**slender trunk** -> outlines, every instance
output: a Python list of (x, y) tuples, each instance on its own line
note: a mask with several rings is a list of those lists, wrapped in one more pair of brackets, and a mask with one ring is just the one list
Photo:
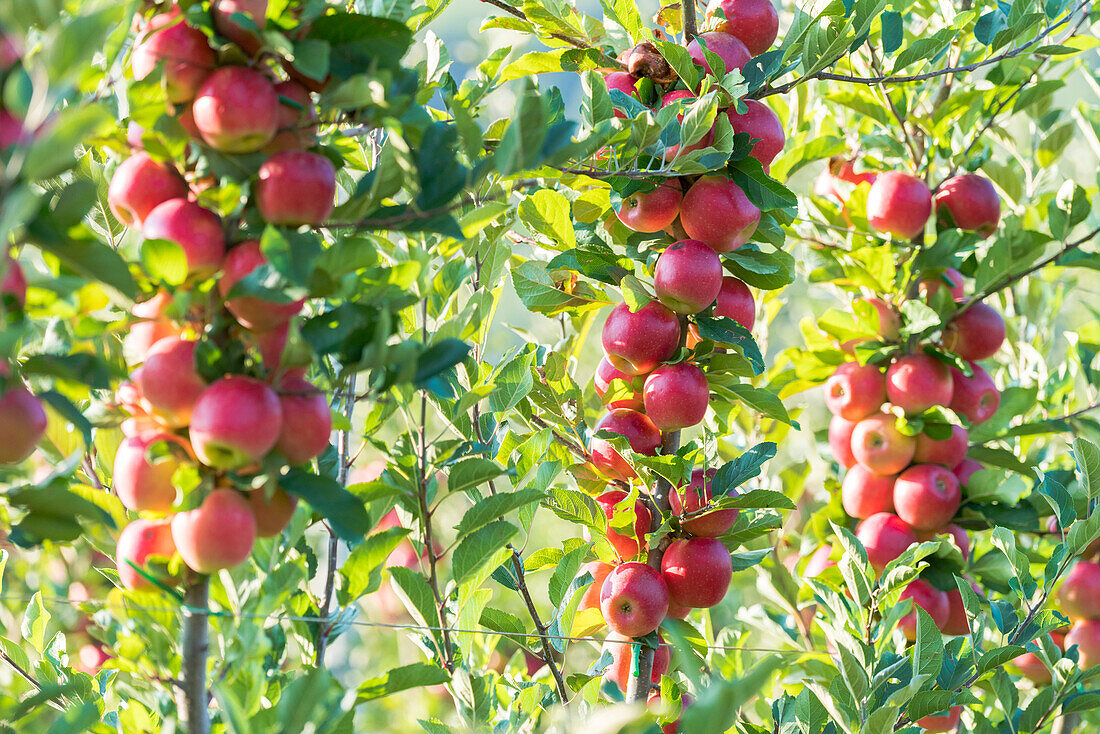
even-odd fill
[(206, 575), (198, 577), (187, 587), (184, 602), (182, 641), (183, 662), (181, 671), (184, 705), (181, 712), (185, 730), (190, 734), (210, 734), (206, 672), (208, 649), (208, 615), (206, 611), (209, 601), (209, 579)]

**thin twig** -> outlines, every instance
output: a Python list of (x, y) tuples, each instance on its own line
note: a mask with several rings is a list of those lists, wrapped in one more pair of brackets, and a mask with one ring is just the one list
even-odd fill
[(542, 658), (549, 668), (555, 681), (558, 696), (561, 704), (567, 704), (569, 699), (569, 693), (560, 670), (554, 657), (547, 633), (547, 629), (542, 622), (526, 584), (522, 557), (519, 552), (512, 544), (508, 544), (508, 548), (512, 551), (512, 564), (515, 572), (518, 588), (524, 600), (541, 642), (542, 650)]
[[(40, 693), (42, 690), (42, 686), (32, 675), (18, 664), (4, 652), (0, 650), (0, 658), (5, 662), (21, 677)], [(51, 698), (47, 702), (54, 708), (59, 711), (64, 711), (64, 708)]]

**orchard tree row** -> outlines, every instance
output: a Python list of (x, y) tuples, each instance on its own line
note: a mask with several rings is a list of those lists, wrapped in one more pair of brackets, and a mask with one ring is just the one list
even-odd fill
[(566, 2), (422, 2), (36, 0), (0, 9), (0, 231), (8, 248), (0, 288), (0, 517), (2, 730), (25, 732), (573, 731), (828, 734), (863, 732), (1086, 732), (1100, 724), (1094, 664), (1100, 664), (1100, 381), (1099, 218), (1100, 120), (1095, 11), (1084, 2), (889, 5), (880, 0), (779, 7), (766, 0), (639, 4), (601, 0), (597, 11)]

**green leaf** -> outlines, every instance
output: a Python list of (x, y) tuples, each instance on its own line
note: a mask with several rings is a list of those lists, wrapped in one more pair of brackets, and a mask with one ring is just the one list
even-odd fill
[(138, 289), (127, 264), (115, 250), (81, 232), (74, 235), (57, 231), (51, 223), (40, 217), (27, 225), (26, 237), (28, 241), (43, 250), (56, 256), (63, 265), (82, 277), (103, 283), (125, 298), (132, 301), (136, 297)]
[(565, 312), (576, 315), (612, 304), (605, 294), (578, 283), (572, 293), (556, 286), (549, 276), (544, 263), (533, 261), (527, 261), (512, 269), (512, 279), (515, 290), (519, 298), (530, 311), (547, 315), (554, 315)]
[(1082, 488), (1090, 500), (1100, 494), (1100, 449), (1094, 444), (1083, 438), (1075, 437), (1072, 443), (1073, 453), (1081, 483)]
[(103, 390), (110, 389), (112, 376), (110, 368), (99, 356), (89, 353), (74, 353), (65, 355), (43, 354), (30, 356), (21, 363), (23, 374), (44, 375)]
[(729, 172), (730, 177), (742, 190), (747, 198), (762, 211), (785, 209), (794, 210), (797, 206), (797, 197), (792, 191), (782, 184), (769, 177), (758, 160), (752, 157), (747, 157), (731, 165)]
[(1022, 645), (1006, 645), (988, 651), (982, 654), (976, 666), (976, 672), (982, 674), (999, 667), (1028, 651)]
[(446, 338), (433, 343), (419, 354), (413, 384), (418, 387), (424, 388), (436, 378), (453, 368), (464, 360), (472, 348), (470, 344), (455, 338)]
[(476, 570), (514, 537), (519, 530), (516, 526), (504, 520), (497, 520), (485, 525), (463, 539), (455, 549), (452, 558), (452, 570), (455, 581), (460, 582)]
[(363, 540), (371, 528), (369, 517), (361, 501), (335, 480), (310, 473), (301, 469), (292, 468), (280, 480), (279, 484), (285, 491), (305, 501), (315, 511), (326, 519), (334, 533), (341, 539), (354, 544)]
[(491, 460), (480, 457), (473, 457), (462, 460), (451, 466), (448, 472), (447, 487), (450, 492), (461, 492), (478, 487), (504, 474), (505, 470)]
[[(411, 615), (416, 623), (425, 627), (438, 627), (439, 621), (435, 607), (434, 595), (424, 575), (417, 569), (412, 569), (401, 566), (393, 566), (388, 568), (388, 572)], [(439, 638), (439, 634), (434, 632), (433, 637)]]
[(749, 480), (759, 475), (764, 464), (776, 455), (777, 445), (772, 442), (762, 442), (749, 449), (735, 459), (725, 464), (718, 469), (711, 484), (712, 497), (716, 498), (728, 494), (734, 489)]
[(532, 230), (547, 237), (557, 249), (564, 250), (576, 247), (576, 238), (574, 233), (569, 200), (561, 193), (550, 189), (541, 189), (521, 201), (518, 211), (520, 219)]
[(35, 592), (26, 608), (21, 628), (22, 638), (36, 650), (40, 652), (44, 651), (46, 640), (45, 636), (50, 619), (50, 615), (43, 604), (41, 592)]
[(764, 253), (753, 244), (749, 244), (723, 255), (724, 268), (750, 286), (766, 290), (776, 290), (794, 281), (795, 259), (787, 252), (778, 250), (770, 253)]
[(943, 663), (944, 650), (942, 634), (928, 612), (914, 604), (914, 609), (917, 619), (917, 640), (914, 650), (914, 661), (913, 665), (917, 675), (937, 676)]
[[(548, 595), (551, 602), (555, 607), (559, 607), (566, 598), (569, 587), (575, 580), (587, 554), (591, 548), (591, 544), (585, 543), (564, 554), (557, 564), (548, 584)], [(587, 583), (592, 583), (590, 578)]]
[(390, 554), (404, 541), (410, 530), (402, 527), (392, 527), (369, 536), (355, 548), (340, 568), (340, 572), (347, 582), (340, 589), (342, 604), (347, 604), (366, 594), (374, 592), (381, 586), (383, 569)]
[(733, 319), (725, 317), (709, 317), (697, 316), (696, 320), (701, 338), (709, 339), (720, 345), (733, 346), (739, 349), (752, 366), (755, 376), (763, 373), (765, 366), (763, 356), (757, 344), (750, 331)]
[(361, 703), (377, 699), (398, 692), (418, 687), (444, 684), (450, 682), (450, 676), (444, 668), (426, 663), (415, 663), (392, 669), (382, 676), (366, 680), (357, 687), (356, 703)]
[(514, 492), (504, 493), (490, 496), (482, 500), (466, 511), (460, 523), (456, 526), (457, 538), (462, 538), (487, 524), (520, 508), (542, 500), (546, 494), (540, 489), (529, 487)]
[(186, 256), (182, 247), (174, 242), (161, 239), (150, 239), (143, 242), (141, 246), (140, 257), (144, 270), (154, 282), (162, 283), (171, 286), (178, 286), (183, 284), (188, 274), (188, 265)]
[(880, 17), (881, 21), (881, 38), (882, 48), (884, 55), (889, 56), (898, 50), (902, 45), (904, 38), (904, 31), (901, 13), (890, 11), (884, 11)]
[(606, 527), (606, 516), (591, 496), (579, 491), (562, 487), (552, 487), (549, 492), (553, 502), (550, 506), (553, 512), (566, 521), (584, 525), (598, 533), (603, 533)]
[(762, 415), (775, 419), (796, 428), (800, 428), (798, 423), (790, 418), (780, 398), (774, 393), (768, 390), (754, 387), (746, 383), (729, 385), (724, 388), (738, 397), (741, 401)]

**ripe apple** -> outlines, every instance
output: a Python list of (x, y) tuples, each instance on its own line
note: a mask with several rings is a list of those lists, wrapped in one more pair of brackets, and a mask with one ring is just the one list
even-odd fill
[(120, 164), (111, 179), (108, 191), (108, 203), (111, 210), (120, 223), (129, 227), (141, 227), (147, 215), (160, 204), (171, 199), (185, 199), (188, 194), (187, 184), (175, 168), (169, 164), (155, 160), (143, 151), (132, 155)]
[(973, 474), (985, 468), (984, 466), (976, 460), (969, 458), (965, 458), (958, 464), (952, 470), (958, 480), (961, 487), (966, 487)]
[(195, 360), (196, 342), (173, 336), (158, 341), (146, 356), (140, 375), (135, 378), (135, 383), (154, 414), (166, 425), (173, 428), (183, 427), (189, 423), (195, 403), (206, 388), (206, 384), (198, 373)]
[(88, 643), (81, 646), (77, 653), (77, 661), (73, 668), (74, 670), (94, 676), (101, 670), (103, 666), (111, 657), (98, 643)]
[(938, 629), (943, 629), (950, 615), (950, 604), (947, 593), (936, 588), (922, 579), (917, 579), (909, 583), (899, 596), (899, 602), (906, 599), (912, 599), (913, 609), (901, 618), (898, 625), (909, 641), (916, 641), (917, 621), (916, 608), (920, 607), (926, 611), (932, 619)]
[[(673, 514), (680, 516), (696, 512), (706, 507), (712, 500), (711, 482), (716, 473), (716, 469), (695, 469), (692, 474), (690, 483), (686, 486), (682, 486), (671, 491), (669, 495), (670, 508)], [(693, 536), (718, 538), (730, 530), (738, 518), (739, 510), (734, 508), (709, 511), (686, 519), (681, 519), (681, 528)]]
[(203, 82), (196, 95), (192, 108), (195, 126), (206, 143), (218, 151), (229, 153), (248, 153), (258, 151), (273, 139), (277, 130), (279, 115), (279, 100), (272, 82), (264, 74), (242, 66), (225, 66), (216, 70)]
[(612, 380), (618, 379), (630, 384), (634, 391), (631, 397), (611, 401), (605, 405), (610, 410), (621, 408), (625, 408), (642, 411), (644, 405), (640, 386), (643, 381), (641, 377), (629, 375), (617, 369), (610, 361), (606, 355), (600, 361), (595, 371), (593, 381), (596, 393), (602, 399), (610, 388)]
[[(633, 664), (634, 647), (644, 643), (631, 643), (627, 637), (614, 633), (610, 633), (604, 647), (611, 652), (612, 661), (603, 674), (606, 679), (615, 683), (625, 695)], [(661, 643), (654, 652), (651, 673), (651, 683), (659, 687), (662, 676), (668, 672), (670, 666), (671, 656), (669, 645)]]
[[(765, 171), (769, 170), (771, 162), (782, 152), (785, 142), (784, 128), (777, 114), (764, 103), (751, 99), (742, 99), (747, 108), (746, 113), (738, 114), (734, 106), (728, 107), (727, 114), (734, 133), (748, 133), (755, 141), (749, 155), (760, 161)], [(770, 2), (764, 1), (770, 6)]]
[(238, 491), (228, 488), (219, 488), (212, 491), (196, 509), (176, 514), (171, 521), (171, 533), (176, 549), (188, 567), (199, 573), (208, 574), (238, 565), (249, 557), (257, 536), (256, 520), (248, 501)]
[(695, 537), (690, 539), (673, 541), (666, 550), (662, 558), (661, 571), (668, 588), (669, 597), (675, 604), (697, 608), (708, 608), (717, 605), (727, 593), (732, 577), (732, 564), (730, 554), (725, 545), (718, 538)]
[(302, 225), (319, 226), (327, 220), (334, 207), (336, 189), (335, 170), (332, 163), (326, 156), (305, 151), (292, 150), (274, 154), (260, 167), (255, 190), (256, 203), (262, 218), (269, 224), (297, 227)]
[(969, 173), (955, 176), (943, 182), (937, 190), (933, 198), (938, 221), (945, 227), (956, 227), (963, 230), (976, 232), (984, 238), (988, 237), (996, 230), (1000, 217), (1000, 202), (998, 194), (990, 180), (978, 174)]
[(6, 263), (6, 268), (0, 281), (0, 297), (9, 296), (23, 309), (26, 304), (26, 298), (27, 284), (24, 272), (18, 261), (7, 255), (4, 259)]
[[(940, 627), (942, 634), (956, 636), (967, 635), (971, 633), (970, 621), (967, 616), (961, 593), (957, 587), (946, 592), (948, 598), (950, 611), (947, 621)], [(971, 581), (971, 586), (979, 596), (983, 596), (981, 589)]]
[(1100, 619), (1100, 563), (1084, 560), (1079, 560), (1063, 581), (1058, 594), (1061, 611), (1073, 619)]
[[(266, 331), (283, 325), (300, 312), (305, 300), (304, 298), (288, 303), (279, 303), (256, 296), (239, 296), (225, 301), (226, 307), (244, 327), (257, 331)], [(263, 254), (258, 240), (253, 239), (242, 242), (231, 249), (227, 255), (222, 267), (222, 274), (218, 281), (218, 288), (223, 299), (227, 296), (234, 285), (260, 267), (269, 262)]]
[(716, 30), (732, 35), (742, 41), (752, 56), (758, 56), (769, 49), (778, 35), (779, 21), (777, 12), (770, 0), (712, 0), (707, 9), (707, 17), (712, 18), (719, 18), (718, 10), (725, 19), (719, 21), (716, 26)]
[(886, 399), (886, 380), (880, 368), (873, 364), (861, 365), (856, 362), (846, 362), (838, 367), (825, 383), (825, 403), (830, 412), (849, 421), (858, 421), (878, 411)]
[(835, 415), (830, 419), (829, 430), (829, 444), (834, 457), (840, 465), (846, 469), (850, 468), (858, 463), (852, 451), (852, 435), (857, 424), (856, 422), (846, 420), (839, 416)]
[(169, 103), (176, 104), (193, 99), (202, 84), (216, 66), (216, 57), (208, 42), (207, 37), (200, 31), (187, 25), (178, 11), (158, 14), (151, 19), (146, 30), (137, 41), (131, 56), (131, 65), (135, 79), (140, 81), (148, 76), (160, 62), (164, 62), (163, 79)]
[(688, 191), (682, 203), (680, 217), (683, 228), (689, 237), (703, 242), (719, 253), (730, 252), (747, 243), (755, 232), (760, 219), (760, 211), (734, 182), (720, 176), (706, 176), (697, 180)]
[(996, 354), (1004, 341), (1006, 332), (1004, 319), (996, 310), (984, 303), (978, 301), (964, 312), (952, 318), (943, 331), (940, 344), (947, 350), (954, 353), (966, 360), (977, 361), (989, 358)]
[[(604, 75), (604, 80), (609, 93), (613, 90), (617, 89), (631, 97), (638, 98), (638, 93), (637, 84), (639, 80), (629, 73), (623, 72), (611, 72)], [(614, 116), (621, 119), (627, 119), (627, 115), (615, 108)]]
[(13, 146), (25, 142), (24, 138), (29, 136), (28, 132), (24, 129), (23, 120), (7, 110), (0, 109), (0, 152), (4, 151)]
[(865, 519), (875, 514), (894, 511), (893, 494), (896, 475), (879, 475), (872, 472), (862, 465), (856, 464), (845, 475), (842, 486), (842, 504), (847, 514), (858, 519)]
[(262, 149), (264, 153), (273, 154), (289, 150), (305, 150), (315, 143), (317, 116), (309, 90), (304, 86), (293, 80), (276, 83), (274, 89), (279, 98), (279, 110), (277, 124), (277, 135)]
[(969, 442), (969, 435), (967, 430), (961, 426), (951, 425), (951, 437), (941, 440), (932, 439), (925, 433), (918, 434), (916, 438), (916, 447), (914, 455), (914, 462), (920, 464), (939, 464), (948, 468), (954, 468), (965, 458)]
[(255, 519), (257, 531), (257, 537), (263, 538), (277, 536), (286, 528), (292, 518), (298, 503), (298, 498), (287, 493), (277, 486), (269, 500), (264, 488), (251, 489), (247, 494), (248, 502)]
[(751, 291), (747, 285), (739, 279), (731, 276), (723, 276), (721, 287), (717, 296), (714, 312), (715, 316), (733, 319), (747, 329), (751, 331), (755, 323), (756, 313), (756, 304)]
[(167, 311), (172, 303), (172, 297), (166, 290), (160, 290), (151, 298), (132, 307), (131, 313), (135, 320), (131, 322), (123, 341), (123, 349), (129, 361), (140, 362), (156, 342), (168, 337), (179, 335), (179, 330), (167, 317)]
[(0, 398), (0, 464), (15, 464), (23, 461), (31, 455), (46, 431), (48, 419), (41, 401), (18, 382), (13, 382)]
[(924, 734), (946, 734), (944, 733), (955, 731), (959, 724), (963, 707), (961, 706), (952, 706), (946, 715), (932, 715), (924, 717), (914, 723), (923, 730)]
[(1067, 648), (1076, 645), (1078, 650), (1079, 659), (1078, 668), (1083, 671), (1100, 664), (1100, 619), (1076, 620), (1065, 638), (1064, 644)]
[(238, 375), (230, 375), (216, 381), (204, 390), (194, 405), (190, 423), (190, 437), (196, 456), (206, 465), (216, 469), (235, 470), (259, 462), (279, 441), (283, 420), (283, 415), (279, 397), (267, 384), (255, 379)]
[(854, 169), (854, 162), (840, 157), (834, 157), (820, 174), (815, 181), (814, 191), (815, 195), (826, 197), (832, 197), (842, 204), (846, 203), (845, 190), (837, 186), (837, 181), (857, 186), (863, 183), (872, 184), (879, 174), (871, 171), (856, 173)]
[(650, 192), (636, 192), (622, 200), (621, 207), (615, 212), (618, 219), (630, 229), (637, 232), (652, 233), (658, 232), (669, 226), (679, 215), (682, 196), (680, 186), (672, 180), (659, 185), (656, 189)]
[(818, 548), (810, 558), (805, 567), (802, 574), (802, 578), (814, 578), (821, 574), (828, 568), (837, 566), (838, 562), (830, 558), (833, 550), (831, 546), (823, 546)]
[(661, 573), (646, 564), (637, 562), (628, 562), (615, 567), (608, 575), (604, 582), (601, 593), (601, 609), (610, 630), (627, 637), (641, 637), (657, 629), (666, 614), (669, 604), (669, 590)]
[(626, 374), (637, 375), (647, 374), (674, 355), (679, 347), (680, 327), (676, 314), (658, 301), (651, 301), (636, 312), (631, 312), (630, 307), (624, 302), (615, 307), (609, 315), (602, 329), (602, 345), (611, 364)]
[(881, 570), (917, 541), (912, 528), (896, 515), (889, 513), (878, 513), (862, 521), (856, 529), (856, 536), (866, 549), (869, 561), (874, 568)]
[(134, 569), (129, 563), (142, 567), (150, 556), (169, 558), (175, 555), (176, 551), (169, 520), (158, 520), (138, 519), (128, 524), (119, 535), (116, 547), (116, 565), (120, 581), (125, 588), (132, 590), (151, 590), (156, 588), (152, 583)]
[(952, 523), (937, 531), (936, 534), (950, 534), (964, 558), (969, 557), (970, 547), (970, 539), (965, 529), (956, 524)]
[(176, 501), (177, 490), (172, 481), (173, 474), (180, 465), (179, 460), (170, 455), (164, 456), (153, 462), (148, 461), (147, 453), (151, 445), (163, 441), (180, 440), (166, 433), (154, 433), (124, 438), (117, 449), (113, 466), (113, 490), (124, 506), (133, 511), (141, 512), (168, 513)]
[(604, 580), (614, 567), (613, 564), (600, 561), (590, 561), (580, 568), (580, 574), (587, 572), (591, 574), (593, 578), (591, 585), (586, 589), (582, 596), (579, 606), (579, 610), (600, 609), (600, 596)]
[(278, 394), (282, 417), (282, 426), (276, 446), (290, 464), (296, 465), (305, 463), (320, 455), (328, 446), (332, 427), (332, 418), (330, 409), (324, 393), (306, 380), (297, 376), (287, 376), (280, 382)]
[(933, 530), (946, 526), (955, 515), (961, 502), (961, 492), (957, 478), (950, 470), (937, 464), (915, 464), (901, 473), (894, 484), (894, 504), (897, 515), (916, 530)]
[(976, 362), (969, 362), (973, 375), (969, 377), (955, 367), (950, 367), (953, 385), (952, 399), (948, 407), (956, 413), (969, 421), (971, 425), (977, 425), (990, 419), (996, 412), (1000, 404), (1000, 393), (988, 372)]
[(877, 297), (855, 299), (858, 301), (868, 302), (876, 311), (878, 318), (878, 326), (877, 333), (883, 340), (892, 341), (899, 339), (901, 323), (900, 318), (895, 308), (882, 299)]
[(236, 43), (250, 56), (255, 54), (263, 45), (262, 38), (254, 31), (246, 28), (231, 18), (236, 13), (250, 17), (257, 28), (262, 32), (266, 26), (268, 0), (214, 0), (211, 4), (211, 8), (214, 26), (218, 33)]
[(928, 276), (921, 279), (919, 283), (920, 296), (927, 301), (945, 285), (954, 299), (958, 299), (964, 297), (964, 277), (958, 270), (950, 267), (943, 269), (942, 274)]
[(895, 417), (890, 414), (875, 414), (858, 422), (852, 432), (851, 443), (851, 451), (857, 461), (872, 472), (882, 475), (899, 474), (911, 461), (915, 452), (916, 441), (915, 437), (904, 435), (897, 430)]
[[(661, 98), (660, 105), (661, 110), (679, 100), (694, 100), (697, 96), (694, 92), (687, 90), (677, 90), (666, 94)], [(712, 145), (714, 140), (714, 127), (712, 126), (699, 140), (684, 149), (683, 153), (688, 153), (706, 148)], [(677, 156), (680, 150), (680, 143), (668, 147), (663, 155), (664, 161), (670, 161)], [(682, 123), (684, 115), (681, 111), (677, 116), (677, 120)], [(684, 102), (684, 108), (690, 106), (691, 102)]]
[(692, 362), (675, 363), (659, 366), (646, 378), (643, 393), (645, 413), (657, 428), (662, 431), (678, 430), (696, 425), (705, 417), (710, 395), (708, 382), (702, 370)]
[(668, 247), (658, 258), (654, 273), (654, 283), (657, 296), (663, 304), (677, 313), (686, 314), (698, 313), (714, 303), (723, 286), (723, 270), (721, 261), (717, 253), (704, 243), (694, 240), (682, 240)]
[(925, 183), (918, 177), (898, 171), (888, 171), (879, 175), (871, 186), (867, 196), (866, 210), (868, 222), (873, 229), (904, 239), (912, 239), (923, 231), (932, 209), (931, 193)]
[[(1023, 675), (1034, 683), (1041, 686), (1049, 684), (1052, 680), (1051, 672), (1035, 653), (1027, 652), (1013, 659), (1013, 664)], [(1061, 650), (1065, 650), (1067, 631), (1053, 631), (1049, 636), (1056, 646)], [(1038, 640), (1034, 644), (1039, 645)]]
[(8, 33), (0, 32), (0, 73), (6, 72), (20, 62), (23, 52), (22, 43), (17, 37)]
[(225, 239), (220, 218), (213, 212), (183, 198), (175, 198), (163, 202), (151, 210), (144, 220), (142, 233), (145, 240), (161, 239), (173, 242), (180, 246), (185, 254), (189, 276), (198, 279), (208, 277), (218, 270), (225, 255)]
[(715, 74), (706, 59), (703, 50), (703, 45), (709, 51), (719, 56), (724, 64), (726, 74), (735, 69), (742, 70), (751, 58), (752, 55), (740, 39), (727, 33), (715, 31), (700, 34), (689, 42), (687, 49), (694, 63), (704, 68), (707, 74), (711, 75)]
[(901, 408), (908, 414), (918, 414), (936, 405), (947, 406), (951, 403), (953, 393), (953, 384), (951, 374), (947, 365), (934, 357), (924, 353), (917, 353), (903, 356), (892, 364), (887, 371), (886, 380), (887, 397), (891, 403)]
[[(620, 558), (625, 559), (633, 558), (646, 548), (645, 537), (649, 530), (651, 523), (651, 514), (647, 506), (640, 499), (635, 502), (634, 510), (635, 514), (635, 521), (632, 535), (625, 535), (613, 529), (609, 522), (606, 532), (607, 540)], [(615, 505), (627, 497), (627, 492), (617, 489), (611, 489), (598, 496), (596, 500), (603, 510), (606, 517), (610, 521), (614, 514)]]

